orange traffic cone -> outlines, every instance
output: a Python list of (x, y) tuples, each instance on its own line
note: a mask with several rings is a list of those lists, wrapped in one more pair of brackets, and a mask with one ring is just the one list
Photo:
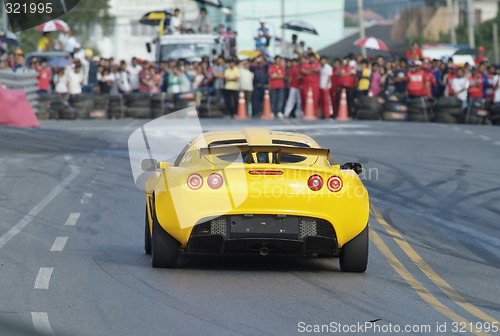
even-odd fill
[(334, 120), (341, 121), (349, 121), (352, 119), (348, 117), (348, 113), (347, 102), (346, 92), (345, 88), (343, 88), (341, 94), (341, 98), (339, 106), (339, 110), (337, 118)]
[(246, 104), (245, 96), (243, 91), (240, 91), (239, 96), (237, 114), (236, 119), (240, 120), (244, 120), (248, 119)]
[(306, 120), (317, 120), (316, 111), (314, 111), (314, 101), (312, 88), (309, 88), (307, 94), (306, 102), (305, 104), (304, 115), (303, 119)]
[(271, 103), (270, 99), (269, 90), (265, 90), (265, 92), (263, 104), (263, 109), (261, 119), (274, 119), (274, 115), (272, 114), (271, 107)]

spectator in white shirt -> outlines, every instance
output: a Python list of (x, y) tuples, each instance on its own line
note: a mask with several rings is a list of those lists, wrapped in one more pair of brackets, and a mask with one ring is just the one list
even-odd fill
[(70, 32), (69, 27), (68, 29), (64, 29), (62, 33), (59, 35), (55, 44), (54, 49), (60, 51), (65, 51), (66, 49), (66, 44), (70, 36)]
[(125, 94), (123, 93), (127, 94), (131, 92), (131, 87), (129, 79), (129, 74), (128, 74), (126, 62), (123, 59), (120, 63), (120, 67), (118, 70), (117, 76), (118, 86), (120, 93)]
[(82, 71), (80, 62), (75, 62), (75, 66), (74, 70), (69, 70), (67, 73), (67, 80), (68, 90), (70, 95), (77, 95), (82, 93), (82, 87), (84, 80), (84, 76), (83, 71)]
[(210, 34), (211, 32), (211, 22), (208, 16), (207, 17), (207, 12), (206, 8), (201, 8), (200, 11), (200, 15), (197, 22), (198, 29), (198, 33), (203, 34)]
[(139, 91), (140, 82), (139, 78), (139, 74), (142, 70), (142, 66), (139, 63), (138, 59), (134, 56), (132, 59), (131, 65), (128, 66), (127, 69), (130, 85), (132, 91), (137, 92)]
[(331, 88), (331, 78), (333, 74), (333, 68), (327, 63), (327, 59), (324, 55), (320, 59), (321, 68), (320, 71), (320, 106), (322, 113), (322, 118), (329, 118), (331, 114), (330, 112), (331, 108), (330, 94)]
[(180, 11), (177, 7), (174, 11), (174, 16), (171, 17), (170, 22), (170, 28), (172, 32), (173, 35), (176, 35), (181, 34), (181, 33), (183, 26), (182, 20), (179, 17)]
[(451, 85), (454, 93), (456, 97), (462, 101), (463, 108), (467, 107), (467, 101), (469, 85), (468, 79), (464, 76), (464, 69), (460, 67), (457, 71), (457, 77), (453, 78), (451, 82)]
[(246, 60), (241, 63), (240, 69), (239, 85), (244, 94), (247, 107), (247, 111), (251, 114), (252, 108), (251, 110), (251, 105), (253, 93), (253, 85), (254, 73), (249, 70), (251, 65), (250, 61)]

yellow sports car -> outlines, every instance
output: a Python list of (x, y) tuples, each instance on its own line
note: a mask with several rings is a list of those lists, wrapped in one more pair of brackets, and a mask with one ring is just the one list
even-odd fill
[(329, 150), (321, 148), (317, 142), (305, 135), (250, 128), (237, 131), (209, 132), (192, 139), (181, 152), (173, 163), (158, 161), (153, 158), (141, 160), (142, 171), (155, 172), (146, 182), (145, 251), (152, 256), (152, 267), (176, 267), (179, 252), (190, 252), (285, 254), (312, 256), (339, 257), (341, 270), (349, 272), (364, 272), (367, 266), (368, 254), (368, 231), (369, 203), (367, 191), (358, 176), (363, 169), (360, 163), (347, 163), (343, 165), (332, 165), (329, 160)]

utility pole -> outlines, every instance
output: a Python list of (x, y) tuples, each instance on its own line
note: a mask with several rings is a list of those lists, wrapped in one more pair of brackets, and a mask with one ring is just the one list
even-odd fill
[(452, 0), (447, 0), (447, 4), (449, 17), (450, 31), (450, 36), (452, 46), (457, 44), (455, 28), (454, 22), (455, 24), (454, 15), (454, 9), (453, 5)]
[(467, 0), (467, 13), (468, 33), (468, 39), (470, 48), (475, 48), (475, 34), (474, 30), (475, 22), (475, 13), (474, 0)]
[[(283, 57), (287, 57), (284, 52), (289, 52), (285, 41), (285, 32), (283, 28), (281, 28), (281, 51)], [(281, 26), (283, 26), (285, 22), (285, 0), (281, 0)]]
[(494, 52), (495, 64), (499, 64), (499, 50), (498, 31), (498, 27), (497, 23), (493, 23), (493, 36), (494, 48)]
[(409, 8), (409, 18), (408, 22), (409, 28), (408, 26), (409, 33), (409, 37), (410, 43), (413, 43), (413, 29), (412, 25), (413, 21), (413, 12), (412, 7), (411, 0), (408, 0)]
[(5, 2), (0, 0), (1, 1), (2, 19), (2, 24), (1, 28), (5, 30), (3, 31), (7, 31), (8, 29), (8, 22), (6, 10), (4, 3)]
[[(364, 38), (366, 37), (365, 34), (364, 19), (364, 15), (363, 0), (359, 0), (357, 1), (358, 7), (358, 14), (360, 33), (360, 38)], [(361, 52), (364, 58), (368, 57), (367, 56), (366, 47), (362, 46), (364, 47), (361, 47)]]

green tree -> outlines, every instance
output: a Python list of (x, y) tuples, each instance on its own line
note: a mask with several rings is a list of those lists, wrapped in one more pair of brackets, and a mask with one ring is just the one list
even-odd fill
[[(493, 56), (494, 51), (493, 40), (493, 31), (492, 27), (493, 23), (497, 23), (500, 27), (500, 12), (494, 19), (486, 21), (479, 25), (475, 29), (475, 42), (476, 46), (483, 46), (486, 50), (485, 56), (491, 60)], [(457, 43), (460, 44), (468, 45), (468, 34), (467, 23), (461, 25), (456, 28)], [(440, 42), (449, 43), (450, 39), (449, 34), (441, 34), (440, 38)]]
[[(81, 42), (83, 46), (91, 48), (95, 47), (96, 41), (92, 40), (94, 30), (96, 26), (100, 26), (106, 35), (112, 33), (112, 28), (114, 24), (114, 19), (109, 12), (109, 0), (83, 0), (72, 10), (59, 18), (67, 23), (71, 28), (75, 37)], [(21, 32), (21, 47), (28, 52), (36, 50), (38, 42), (43, 34), (35, 28)], [(53, 37), (57, 39), (58, 32), (55, 32)]]

